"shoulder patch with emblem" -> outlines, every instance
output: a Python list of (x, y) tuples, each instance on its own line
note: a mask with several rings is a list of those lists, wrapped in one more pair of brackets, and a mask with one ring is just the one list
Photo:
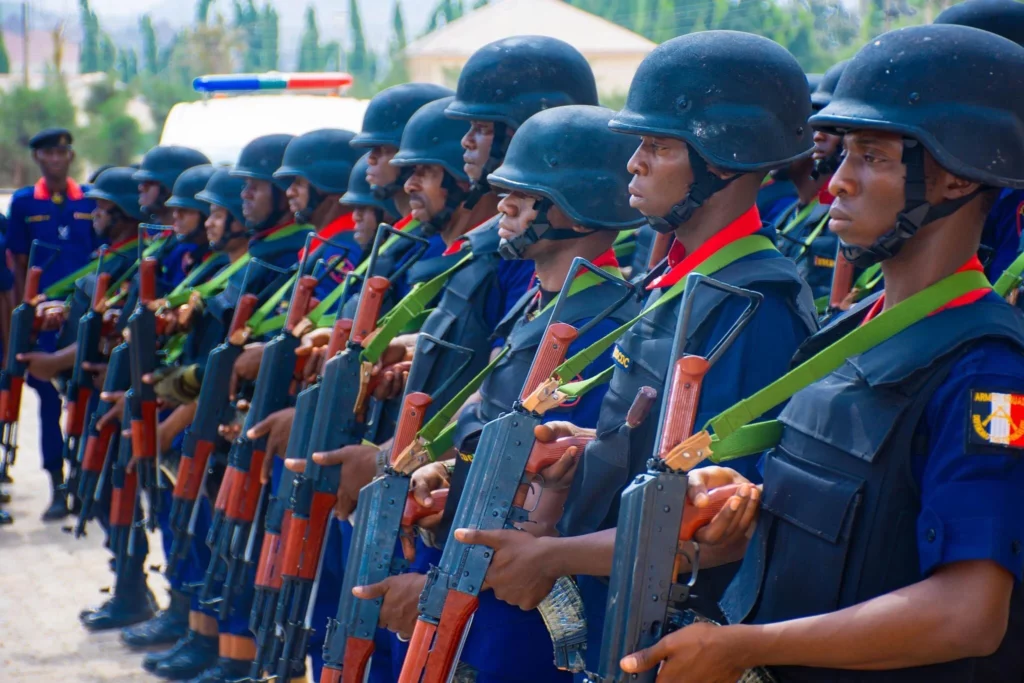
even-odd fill
[(626, 372), (630, 371), (631, 367), (631, 360), (621, 349), (617, 344), (613, 350), (612, 357), (615, 364)]
[(1024, 394), (1001, 393), (972, 388), (969, 412), (968, 445), (988, 447), (1000, 447), (1024, 450)]

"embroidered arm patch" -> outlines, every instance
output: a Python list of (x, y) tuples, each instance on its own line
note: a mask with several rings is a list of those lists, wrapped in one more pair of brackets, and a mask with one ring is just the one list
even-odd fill
[(988, 391), (981, 389), (972, 389), (967, 430), (969, 446), (979, 446), (989, 449), (1009, 449), (1024, 451), (1024, 394), (1017, 394)]

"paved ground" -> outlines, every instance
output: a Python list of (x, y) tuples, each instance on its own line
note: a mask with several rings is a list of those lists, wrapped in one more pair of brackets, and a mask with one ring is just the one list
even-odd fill
[[(38, 518), (48, 503), (48, 478), (39, 468), (37, 410), (34, 392), (26, 390), (22, 412), (19, 458), (11, 474), (16, 483), (8, 489), (14, 498), (7, 508), (15, 517), (15, 525), (0, 528), (0, 682), (9, 683), (123, 683), (159, 680), (142, 671), (139, 665), (140, 655), (129, 651), (119, 643), (118, 633), (89, 634), (78, 623), (77, 614), (84, 607), (98, 603), (106, 597), (97, 590), (111, 583), (112, 576), (107, 569), (108, 554), (102, 547), (102, 536), (98, 528), (86, 538), (77, 540), (63, 532), (59, 523), (43, 524)], [(151, 574), (150, 583), (160, 600), (167, 594), (162, 577)], [(158, 542), (150, 547), (161, 548)]]

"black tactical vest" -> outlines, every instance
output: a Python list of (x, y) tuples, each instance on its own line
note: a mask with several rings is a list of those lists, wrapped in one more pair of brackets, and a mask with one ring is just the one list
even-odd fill
[[(840, 610), (920, 581), (917, 526), (921, 512), (920, 495), (911, 468), (912, 456), (927, 454), (927, 438), (918, 427), (928, 402), (962, 354), (981, 339), (996, 339), (1024, 351), (1024, 318), (1003, 303), (986, 300), (934, 314), (865, 353), (850, 359), (828, 377), (795, 394), (779, 417), (785, 428), (780, 445), (765, 457), (765, 486), (761, 516), (741, 569), (720, 604), (730, 622), (770, 623)], [(1023, 674), (1018, 643), (982, 660), (970, 659), (914, 669), (868, 672), (782, 667), (775, 672), (784, 683), (900, 683), (926, 681), (932, 683), (1019, 682)], [(821, 348), (859, 320), (868, 302), (811, 340)], [(1011, 623), (1020, 638), (1020, 614)]]
[[(615, 352), (617, 364), (601, 407), (597, 430), (598, 438), (587, 447), (578, 467), (559, 528), (563, 535), (580, 535), (615, 526), (618, 515), (619, 495), (631, 479), (646, 469), (646, 462), (652, 455), (661, 403), (661, 395), (670, 356), (672, 340), (683, 297), (674, 301), (660, 307), (635, 325), (620, 338)], [(760, 291), (780, 292), (791, 305), (795, 315), (806, 325), (809, 335), (816, 329), (814, 306), (807, 285), (798, 277), (793, 262), (779, 256), (771, 258), (742, 259), (714, 273), (713, 278), (728, 284)], [(716, 312), (728, 296), (716, 290), (708, 290), (695, 300), (691, 321), (692, 330), (686, 343), (686, 351), (703, 348), (717, 321)], [(625, 425), (625, 417), (639, 389), (644, 386), (657, 388), (659, 395), (647, 421), (634, 430)], [(650, 296), (648, 306), (663, 295), (660, 289)], [(623, 369), (623, 363), (629, 363), (628, 371)]]

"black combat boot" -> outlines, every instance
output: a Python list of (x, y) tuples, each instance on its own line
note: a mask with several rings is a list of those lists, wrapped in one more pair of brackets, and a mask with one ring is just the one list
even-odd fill
[(196, 677), (190, 680), (189, 683), (232, 683), (240, 679), (247, 679), (252, 663), (247, 661), (218, 657), (215, 664), (201, 673)]
[(121, 635), (122, 641), (131, 648), (143, 648), (173, 644), (185, 636), (188, 629), (188, 620), (190, 604), (190, 599), (188, 595), (179, 591), (172, 590), (170, 596), (170, 603), (167, 609), (161, 611), (153, 618), (149, 620), (124, 629)]
[(171, 680), (183, 680), (197, 676), (215, 664), (218, 657), (218, 636), (204, 636), (190, 629), (184, 638), (179, 640), (169, 651), (147, 654), (142, 663), (144, 669), (161, 677)]
[(63, 470), (53, 470), (49, 472), (51, 480), (51, 502), (48, 508), (44, 512), (42, 516), (42, 521), (58, 521), (63, 519), (71, 514), (67, 501), (67, 494), (63, 486), (64, 482), (63, 474)]
[(90, 631), (101, 631), (122, 628), (151, 619), (156, 611), (156, 603), (152, 593), (148, 587), (143, 567), (141, 564), (125, 570), (125, 574), (117, 579), (112, 597), (97, 609), (80, 615), (83, 626)]

